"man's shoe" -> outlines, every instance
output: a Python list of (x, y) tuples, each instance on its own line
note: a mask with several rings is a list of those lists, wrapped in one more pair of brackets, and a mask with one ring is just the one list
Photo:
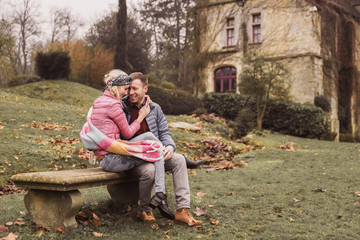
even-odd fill
[(175, 220), (178, 221), (188, 224), (188, 226), (201, 226), (202, 224), (202, 222), (194, 219), (190, 211), (190, 209), (186, 208), (180, 208), (182, 209), (178, 209), (176, 213)]
[(175, 217), (174, 215), (169, 208), (167, 202), (167, 195), (161, 192), (157, 192), (152, 198), (149, 204), (151, 208), (152, 207), (154, 210), (157, 206), (162, 216), (170, 219), (174, 219)]
[(194, 169), (198, 167), (202, 164), (203, 164), (203, 161), (201, 160), (197, 161), (193, 161), (188, 158), (184, 155), (183, 156), (185, 157), (187, 168), (192, 169)]
[(138, 211), (137, 215), (137, 219), (138, 218), (143, 221), (157, 222), (156, 221), (156, 220), (153, 215), (152, 211), (150, 209), (150, 212), (148, 213), (144, 211)]

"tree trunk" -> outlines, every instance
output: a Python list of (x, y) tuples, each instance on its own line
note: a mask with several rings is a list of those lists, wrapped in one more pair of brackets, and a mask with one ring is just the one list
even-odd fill
[(257, 129), (260, 130), (262, 129), (262, 119), (257, 119)]
[(129, 67), (127, 57), (127, 13), (126, 0), (119, 0), (119, 7), (117, 15), (117, 37), (116, 50), (114, 58), (114, 68), (117, 68), (122, 70), (126, 72), (130, 70)]

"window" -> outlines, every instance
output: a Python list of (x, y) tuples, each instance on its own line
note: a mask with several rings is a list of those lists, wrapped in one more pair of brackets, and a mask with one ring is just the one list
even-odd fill
[(252, 23), (253, 39), (253, 43), (261, 43), (261, 14), (253, 14), (252, 17)]
[(216, 70), (215, 72), (214, 87), (214, 91), (222, 93), (226, 92), (230, 92), (234, 93), (236, 89), (236, 69), (232, 67), (224, 67)]
[(227, 19), (226, 32), (226, 46), (233, 46), (235, 45), (234, 30), (234, 18), (229, 18)]

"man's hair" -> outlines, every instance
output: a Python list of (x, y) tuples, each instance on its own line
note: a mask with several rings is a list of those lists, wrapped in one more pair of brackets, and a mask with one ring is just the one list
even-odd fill
[(140, 82), (142, 82), (144, 86), (148, 85), (148, 80), (146, 76), (143, 73), (139, 72), (133, 72), (135, 73), (131, 73), (130, 76), (132, 80), (138, 79), (142, 81)]

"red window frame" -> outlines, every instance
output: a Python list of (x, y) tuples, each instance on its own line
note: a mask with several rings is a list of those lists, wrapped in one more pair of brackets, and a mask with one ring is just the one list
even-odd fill
[(253, 39), (253, 43), (261, 43), (261, 14), (259, 13), (252, 15), (252, 27)]
[[(236, 90), (236, 69), (233, 67), (223, 67), (215, 70), (214, 85), (214, 92), (218, 92), (222, 93), (227, 92), (235, 92)], [(217, 83), (220, 83), (220, 89), (217, 89)], [(227, 82), (228, 86), (224, 86)], [(225, 73), (228, 72), (227, 74)]]
[(234, 39), (235, 41), (234, 34), (235, 36), (234, 32), (235, 34), (234, 27), (234, 18), (229, 18), (227, 19), (226, 34), (226, 45), (229, 46), (234, 46), (235, 44)]

